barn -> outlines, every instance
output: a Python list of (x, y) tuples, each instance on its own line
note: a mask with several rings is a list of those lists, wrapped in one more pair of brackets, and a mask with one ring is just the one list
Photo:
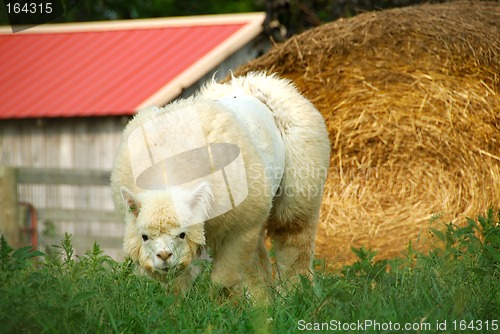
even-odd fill
[(75, 252), (80, 254), (91, 248), (95, 240), (108, 255), (120, 259), (124, 226), (114, 211), (109, 186), (109, 174), (124, 125), (137, 110), (153, 105), (163, 105), (176, 98), (190, 95), (208, 79), (225, 77), (229, 71), (267, 51), (269, 45), (261, 32), (265, 13), (249, 13), (103, 22), (45, 25), (13, 34), (9, 27), (0, 28), (0, 131), (0, 231), (12, 245), (35, 244), (42, 247), (56, 243), (67, 233), (71, 234)]

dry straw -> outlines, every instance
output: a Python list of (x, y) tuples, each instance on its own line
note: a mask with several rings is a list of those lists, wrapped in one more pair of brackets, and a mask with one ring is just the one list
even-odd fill
[(317, 253), (331, 263), (345, 263), (354, 260), (350, 248), (363, 245), (379, 251), (381, 257), (399, 255), (411, 240), (423, 248), (432, 215), (443, 213), (442, 221), (463, 222), (465, 217), (473, 217), (491, 207), (500, 207), (500, 4), (496, 2), (455, 2), (435, 5), (423, 5), (363, 14), (349, 19), (341, 19), (308, 31), (274, 47), (269, 53), (240, 68), (236, 74), (262, 70), (291, 79), (303, 94), (311, 100), (325, 117), (331, 140), (331, 164), (324, 197), (317, 239)]

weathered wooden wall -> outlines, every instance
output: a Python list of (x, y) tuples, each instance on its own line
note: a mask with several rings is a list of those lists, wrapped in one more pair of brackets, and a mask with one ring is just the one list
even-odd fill
[[(49, 119), (37, 120), (9, 120), (0, 122), (0, 166), (21, 167), (17, 172), (17, 184), (18, 201), (31, 204), (36, 208), (38, 215), (39, 246), (57, 243), (67, 233), (72, 234), (76, 253), (81, 254), (90, 248), (94, 241), (98, 241), (107, 254), (116, 258), (122, 258), (121, 242), (124, 227), (114, 211), (108, 177), (124, 126), (129, 117), (100, 117), (94, 118)], [(4, 229), (8, 222), (0, 220), (0, 228)], [(79, 170), (72, 173), (66, 170)]]
[(20, 242), (17, 223), (18, 219), (17, 210), (17, 189), (16, 174), (14, 169), (4, 167), (0, 165), (0, 233), (12, 246), (18, 246)]

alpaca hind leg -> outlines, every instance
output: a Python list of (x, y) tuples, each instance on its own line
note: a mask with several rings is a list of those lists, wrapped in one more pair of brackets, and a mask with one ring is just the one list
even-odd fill
[(301, 275), (312, 279), (313, 273), (312, 266), (312, 262), (314, 254), (316, 229), (318, 214), (316, 213), (307, 219), (299, 220), (295, 220), (286, 224), (282, 224), (279, 228), (270, 231), (270, 235), (272, 239), (276, 256), (277, 268), (277, 278), (281, 281), (294, 281)]

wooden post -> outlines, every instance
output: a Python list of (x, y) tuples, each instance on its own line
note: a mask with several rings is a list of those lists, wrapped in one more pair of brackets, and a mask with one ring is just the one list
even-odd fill
[(18, 223), (18, 214), (17, 201), (18, 197), (17, 190), (17, 176), (16, 169), (3, 166), (0, 166), (0, 234), (2, 234), (12, 248), (16, 249), (16, 248), (20, 247), (20, 229)]

